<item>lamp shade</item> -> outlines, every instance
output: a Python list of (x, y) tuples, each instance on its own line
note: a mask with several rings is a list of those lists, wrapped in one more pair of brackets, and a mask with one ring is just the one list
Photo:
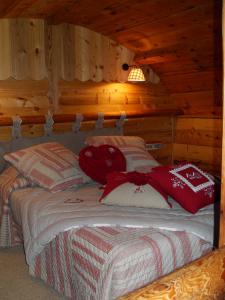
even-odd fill
[(133, 66), (132, 65), (131, 70), (128, 76), (128, 81), (131, 82), (142, 82), (146, 81), (145, 77), (141, 68), (137, 66)]

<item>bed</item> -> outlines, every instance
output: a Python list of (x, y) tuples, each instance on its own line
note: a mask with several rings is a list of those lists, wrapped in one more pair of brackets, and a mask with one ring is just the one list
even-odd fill
[[(103, 204), (99, 202), (104, 192), (102, 185), (93, 181), (84, 182), (80, 185), (59, 190), (50, 191), (29, 180), (14, 165), (6, 168), (0, 176), (1, 216), (0, 246), (5, 247), (13, 246), (23, 243), (30, 274), (41, 279), (66, 297), (74, 299), (94, 299), (104, 300), (115, 299), (160, 277), (202, 256), (213, 249), (213, 235), (214, 213), (213, 203), (205, 205), (194, 214), (189, 212), (171, 198), (169, 200), (170, 208), (144, 207), (126, 205), (122, 206), (113, 203)], [(133, 153), (127, 145), (123, 145), (128, 156), (130, 171), (132, 171), (132, 164), (137, 162), (140, 157)], [(138, 171), (146, 170), (146, 161)], [(89, 135), (89, 142), (92, 138), (93, 133)], [(111, 143), (107, 137), (106, 144)], [(21, 148), (25, 147), (23, 142)], [(125, 197), (122, 193), (121, 199)]]

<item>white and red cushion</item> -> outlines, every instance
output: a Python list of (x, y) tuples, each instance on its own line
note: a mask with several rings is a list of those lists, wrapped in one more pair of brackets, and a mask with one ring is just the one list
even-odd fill
[(152, 172), (148, 175), (160, 185), (162, 189), (183, 207), (183, 208), (192, 213), (196, 213), (199, 209), (210, 204), (214, 202), (214, 183), (212, 179), (206, 174), (196, 166), (192, 164), (185, 164), (178, 166), (162, 166), (154, 168)]
[(102, 184), (105, 184), (107, 175), (108, 174), (114, 171), (126, 171), (126, 160), (122, 152), (116, 147), (109, 145), (102, 145), (100, 146), (88, 146), (81, 150), (79, 157), (79, 164), (82, 170), (90, 177), (94, 180)]
[(159, 186), (150, 179), (147, 174), (140, 173), (135, 171), (126, 173), (117, 172), (111, 173), (107, 176), (107, 182), (102, 196), (99, 202), (110, 205), (127, 206), (131, 206), (151, 208), (156, 208), (169, 209), (170, 205), (167, 200), (167, 195), (161, 190)]
[(142, 138), (134, 136), (91, 136), (86, 139), (86, 144), (96, 146), (107, 144), (115, 146), (119, 148), (126, 158), (127, 172), (136, 171), (146, 173), (151, 171), (152, 167), (159, 166), (159, 164), (153, 157), (146, 149), (144, 140)]
[(71, 151), (60, 144), (55, 142), (46, 143), (40, 144), (11, 153), (4, 155), (5, 160), (9, 162), (22, 174), (27, 178), (34, 182), (40, 186), (45, 188), (53, 192), (64, 190), (90, 181), (90, 179), (80, 170), (78, 162), (78, 156)]

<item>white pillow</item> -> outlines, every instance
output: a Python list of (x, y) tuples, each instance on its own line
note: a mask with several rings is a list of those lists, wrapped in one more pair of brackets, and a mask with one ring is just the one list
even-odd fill
[(107, 195), (101, 199), (101, 202), (108, 205), (129, 206), (141, 207), (152, 208), (169, 209), (170, 206), (164, 197), (154, 188), (149, 184), (138, 186), (134, 184), (129, 182), (125, 182), (114, 189)]

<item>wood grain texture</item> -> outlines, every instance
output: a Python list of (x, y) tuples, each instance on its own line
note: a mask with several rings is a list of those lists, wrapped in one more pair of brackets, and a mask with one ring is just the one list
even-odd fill
[[(224, 100), (223, 102), (223, 122), (222, 147), (222, 158), (221, 179), (222, 184), (221, 191), (221, 198), (220, 217), (220, 226), (219, 241), (219, 245), (220, 247), (225, 246), (225, 105)], [(225, 0), (223, 0), (223, 19), (222, 23), (223, 35), (223, 60), (225, 60), (225, 10)], [(225, 99), (225, 67), (223, 67), (223, 100)]]
[(221, 167), (222, 149), (222, 118), (217, 118), (191, 117), (184, 116), (176, 118), (174, 133), (173, 156), (175, 162), (186, 161), (192, 162), (207, 171), (220, 176)]
[(8, 80), (0, 81), (0, 111), (2, 116), (10, 116), (19, 114), (20, 115), (31, 115), (45, 114), (49, 109), (50, 105), (49, 100), (47, 96), (48, 88), (48, 81), (46, 80), (34, 81), (36, 80), (20, 80), (10, 79)]
[(165, 299), (172, 300), (211, 300), (215, 299), (219, 300), (223, 300), (225, 296), (225, 248), (221, 248), (221, 249), (214, 251), (206, 256), (162, 278), (147, 286), (129, 294), (126, 296), (118, 298), (121, 300), (161, 300)]
[(126, 111), (127, 113), (147, 110), (154, 111), (154, 110), (177, 109), (174, 105), (170, 103), (170, 99), (167, 91), (161, 83), (156, 85), (152, 84), (138, 84), (104, 83), (81, 82), (76, 80), (74, 81), (59, 81), (59, 90), (60, 96), (59, 101), (58, 112), (62, 113), (77, 112), (96, 112), (100, 111), (104, 113)]
[[(44, 46), (44, 20), (24, 19), (14, 19), (10, 21), (10, 34), (11, 48), (11, 53), (10, 62), (12, 69), (11, 77), (19, 80), (29, 78), (37, 80), (40, 80), (46, 77), (45, 57)], [(0, 73), (0, 79), (4, 79), (7, 77), (5, 75)]]
[[(140, 64), (150, 64), (171, 93), (176, 94), (181, 99), (185, 93), (196, 93), (195, 101), (192, 97), (186, 97), (186, 102), (189, 107), (187, 112), (182, 102), (178, 103), (185, 113), (198, 114), (217, 113), (210, 106), (222, 106), (222, 37), (221, 30), (222, 0), (187, 0), (183, 1), (175, 0), (168, 2), (164, 0), (146, 0), (137, 2), (136, 0), (111, 0), (99, 1), (93, 5), (93, 1), (89, 0), (82, 1), (60, 0), (53, 1), (35, 0), (5, 0), (0, 6), (0, 17), (11, 17), (42, 18), (48, 20), (48, 24), (63, 24), (58, 26), (62, 36), (60, 50), (62, 59), (62, 78), (70, 80), (75, 78), (83, 80), (91, 79), (99, 83), (103, 77), (106, 81), (121, 78), (124, 74), (120, 74), (116, 66), (120, 63), (117, 54), (129, 61), (129, 52), (136, 52), (135, 61)], [(201, 109), (202, 98), (200, 92), (209, 91), (211, 105), (206, 105)], [(17, 59), (17, 63), (25, 66), (23, 60), (26, 55), (22, 51)], [(81, 29), (82, 33), (76, 32), (73, 26), (69, 24), (86, 27)], [(9, 72), (8, 63), (4, 63), (5, 74)], [(87, 61), (86, 65), (80, 66), (81, 61)], [(111, 59), (104, 59), (108, 52)], [(191, 106), (195, 106), (195, 110), (190, 111)], [(93, 35), (90, 30), (98, 32)], [(74, 63), (78, 72), (74, 71)], [(80, 43), (75, 43), (76, 38)], [(92, 64), (93, 58), (96, 63)], [(77, 52), (78, 48), (83, 50)], [(103, 35), (107, 36), (106, 41)], [(124, 52), (123, 47), (127, 48)], [(24, 38), (20, 37), (20, 41)]]

